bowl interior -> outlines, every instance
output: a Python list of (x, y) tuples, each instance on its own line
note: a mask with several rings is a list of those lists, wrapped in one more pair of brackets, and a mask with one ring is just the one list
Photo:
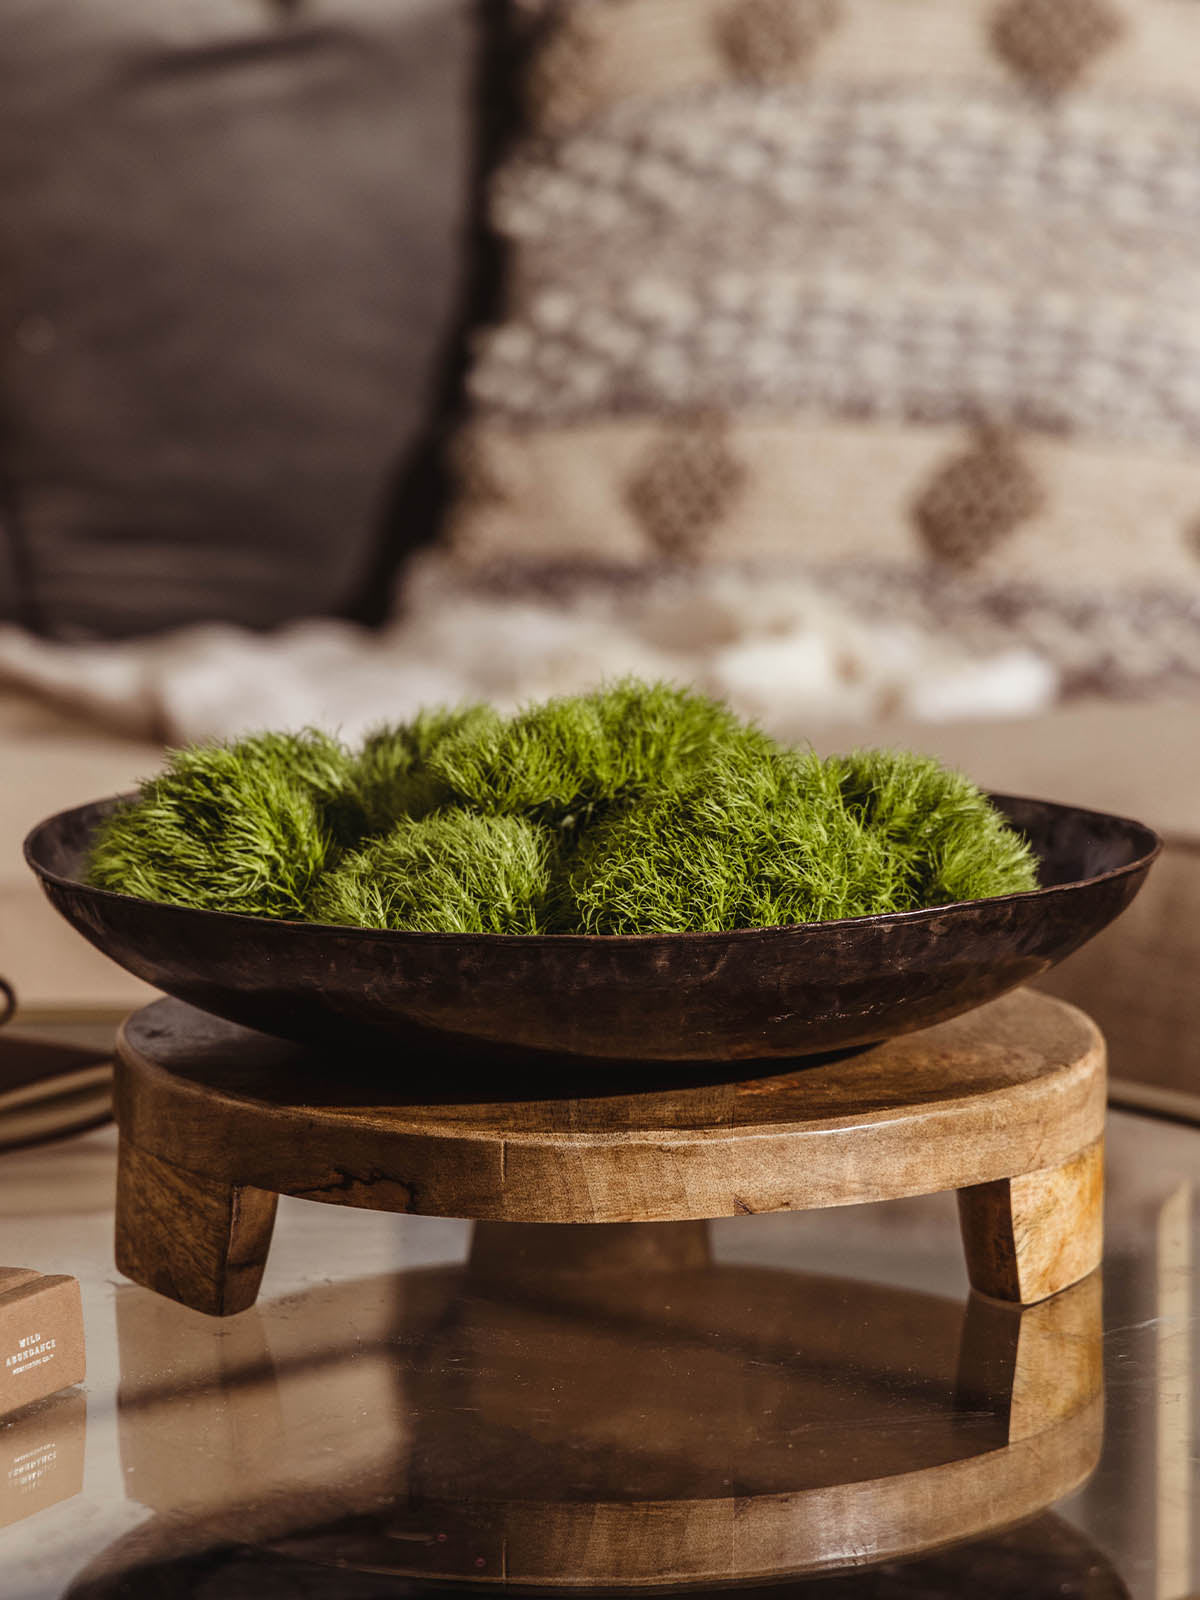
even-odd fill
[(101, 821), (120, 805), (136, 797), (128, 794), (90, 803), (58, 814), (38, 825), (26, 842), (27, 858), (35, 869), (72, 883), (85, 884), (89, 856), (96, 830)]
[(1028, 838), (1038, 857), (1040, 886), (1049, 888), (1091, 880), (1140, 863), (1156, 853), (1162, 844), (1155, 833), (1144, 825), (1119, 816), (1019, 797), (995, 794), (991, 798), (1016, 829)]

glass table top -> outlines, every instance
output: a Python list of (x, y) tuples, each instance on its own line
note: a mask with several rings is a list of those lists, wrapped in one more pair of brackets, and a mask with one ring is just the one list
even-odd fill
[(632, 1228), (611, 1260), (573, 1271), (534, 1229), (518, 1261), (496, 1229), (283, 1200), (262, 1294), (254, 1311), (213, 1321), (124, 1282), (112, 1263), (113, 1129), (0, 1155), (0, 1263), (75, 1274), (84, 1288), (88, 1383), (0, 1424), (0, 1598), (167, 1597), (363, 1600), (463, 1585), (545, 1592), (774, 1585), (808, 1600), (965, 1595), (1179, 1600), (1200, 1591), (1197, 1207), (1200, 1129), (1118, 1111), (1110, 1117), (1107, 1246), (1103, 1275), (1023, 1314), (968, 1295), (953, 1195), (819, 1212)]

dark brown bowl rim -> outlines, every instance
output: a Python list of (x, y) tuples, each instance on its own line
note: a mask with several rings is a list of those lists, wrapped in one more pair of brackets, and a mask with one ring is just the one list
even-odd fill
[(181, 905), (100, 888), (54, 872), (37, 861), (35, 847), (40, 836), (68, 816), (103, 805), (114, 806), (137, 799), (135, 791), (62, 809), (36, 824), (24, 838), (22, 854), (39, 880), (104, 901), (131, 903), (195, 917), (217, 918), (232, 926), (290, 928), (392, 942), (398, 945), (481, 942), (502, 946), (647, 945), (754, 939), (835, 928), (908, 926), (946, 914), (980, 906), (999, 907), (1073, 892), (1148, 870), (1165, 847), (1162, 837), (1146, 824), (1123, 815), (996, 791), (987, 791), (988, 798), (1002, 807), (1006, 804), (1041, 806), (1083, 819), (1094, 818), (1144, 836), (1150, 847), (1134, 860), (1094, 876), (1010, 894), (887, 913), (806, 923), (772, 925), (730, 930), (612, 935), (596, 934), (541, 934), (451, 933), (411, 930), (390, 930), (267, 917)]

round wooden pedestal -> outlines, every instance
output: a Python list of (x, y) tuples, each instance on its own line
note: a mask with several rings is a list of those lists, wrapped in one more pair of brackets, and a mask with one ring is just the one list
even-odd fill
[(502, 1222), (664, 1222), (861, 1203), (957, 1189), (971, 1283), (980, 1293), (1029, 1305), (1089, 1274), (1100, 1260), (1105, 1072), (1102, 1036), (1081, 1011), (1023, 990), (937, 1027), (836, 1060), (807, 1058), (738, 1078), (652, 1065), (638, 1071), (569, 1068), (521, 1080), (509, 1069), (474, 1077), (430, 1059), (381, 1055), (367, 1060), (313, 1052), (239, 1028), (174, 1001), (161, 1001), (132, 1016), (120, 1038), (116, 1106), (121, 1135), (117, 1209), (117, 1265), (132, 1279), (195, 1309), (222, 1316), (253, 1304), (266, 1260), (278, 1194), (388, 1211)]

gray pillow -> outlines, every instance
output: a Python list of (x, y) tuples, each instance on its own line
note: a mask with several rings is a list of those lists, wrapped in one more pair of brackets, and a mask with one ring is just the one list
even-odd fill
[(474, 37), (471, 0), (171, 0), (0, 0), (0, 544), (0, 617), (22, 619), (58, 636), (124, 635), (215, 617), (262, 627), (302, 614), (346, 611), (360, 596), (401, 467), (422, 436), (459, 310), (470, 176)]

